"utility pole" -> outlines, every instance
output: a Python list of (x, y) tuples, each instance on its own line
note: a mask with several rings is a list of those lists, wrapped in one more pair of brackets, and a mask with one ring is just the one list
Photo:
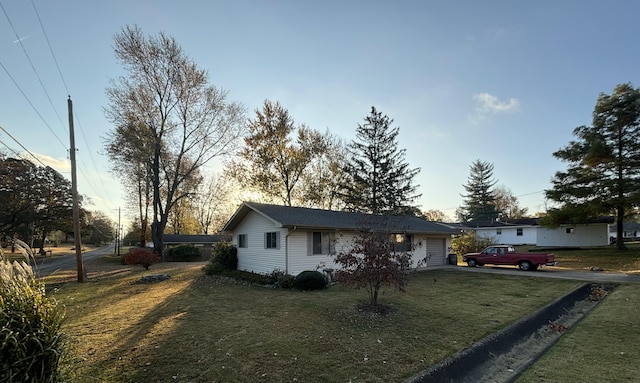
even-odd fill
[(117, 255), (119, 256), (121, 255), (120, 252), (122, 237), (121, 223), (119, 222), (121, 222), (120, 217), (121, 219), (120, 212), (120, 208), (118, 208), (118, 226), (117, 230), (119, 234), (118, 235), (118, 240), (116, 244), (117, 248)]
[(77, 267), (77, 278), (78, 282), (85, 282), (85, 276), (84, 272), (81, 246), (81, 235), (79, 217), (79, 208), (77, 186), (76, 163), (76, 154), (73, 119), (73, 110), (72, 101), (69, 95), (68, 102), (68, 114), (70, 138), (70, 158), (71, 166), (72, 188), (73, 210), (74, 241)]

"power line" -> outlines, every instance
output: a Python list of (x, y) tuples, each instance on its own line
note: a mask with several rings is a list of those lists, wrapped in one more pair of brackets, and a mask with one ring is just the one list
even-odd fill
[(33, 0), (30, 1), (32, 5), (40, 26), (48, 46), (50, 52), (52, 56), (59, 74), (67, 94), (70, 94), (65, 80), (55, 55), (44, 27), (38, 12), (35, 4)]
[[(67, 93), (70, 94), (67, 84), (45, 28), (34, 1), (32, 0), (31, 3), (35, 14), (43, 34), (63, 85)], [(31, 59), (20, 39), (18, 34), (11, 20), (4, 7), (0, 4), (5, 15), (16, 37), (16, 42), (19, 42), (28, 61), (41, 86), (60, 121), (62, 125), (62, 122), (59, 115)], [(66, 145), (62, 141), (50, 127), (17, 83), (12, 77), (8, 70), (2, 66), (17, 87), (43, 121), (54, 135), (62, 144), (66, 149)], [(100, 195), (95, 186), (83, 172), (81, 172), (84, 179), (96, 195)], [(88, 150), (91, 161), (96, 174), (100, 173), (93, 156), (91, 150)], [(90, 148), (83, 129), (80, 129), (87, 147)], [(106, 189), (101, 178), (99, 178), (104, 191)], [(75, 120), (78, 120), (78, 116), (74, 113)], [(104, 198), (105, 202), (108, 199)]]
[(41, 114), (21, 88), (7, 69), (0, 61), (0, 66), (5, 72), (32, 108), (51, 132), (66, 150), (67, 147), (51, 128), (50, 126)]
[(64, 127), (64, 124), (52, 100), (43, 83), (41, 78), (36, 69), (34, 64), (23, 43), (12, 22), (9, 16), (1, 2), (0, 3), (0, 7), (5, 15), (14, 34), (16, 38), (16, 40), (20, 45), (40, 85), (42, 89), (54, 111), (62, 127)]
[[(67, 94), (71, 94), (69, 90), (64, 77), (51, 44), (46, 31), (43, 24), (36, 6), (33, 0), (31, 0), (35, 15), (38, 21), (52, 57), (57, 69), (58, 73), (67, 93)], [(87, 148), (91, 147), (89, 144), (77, 114), (74, 110), (74, 117), (78, 124), (79, 129), (82, 136), (85, 144)], [(96, 172), (96, 175), (100, 173), (91, 150), (88, 150), (89, 155), (93, 168)], [(82, 174), (83, 176), (96, 195), (101, 195), (97, 191), (95, 187), (83, 173)], [(99, 179), (104, 191), (106, 188), (100, 177)]]
[(16, 157), (20, 157), (20, 154), (8, 145), (1, 140), (0, 139), (0, 144), (4, 145), (4, 146), (16, 155)]
[[(79, 129), (83, 138), (83, 140), (87, 148), (91, 147), (88, 142), (82, 126), (76, 113), (75, 118), (78, 123)], [(100, 173), (98, 169), (97, 165), (95, 161), (91, 150), (88, 150), (89, 156), (93, 165), (94, 169), (98, 175)], [(104, 191), (106, 188), (102, 180), (102, 178), (99, 178), (99, 180)], [(100, 194), (98, 193), (96, 192), (96, 194)]]
[(0, 125), (0, 129), (3, 131), (21, 147), (35, 159), (44, 167), (46, 168), (47, 166), (37, 157), (27, 149), (9, 133), (1, 126)]

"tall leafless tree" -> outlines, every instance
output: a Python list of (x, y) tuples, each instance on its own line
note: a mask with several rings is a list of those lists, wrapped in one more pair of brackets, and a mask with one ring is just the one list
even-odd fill
[(144, 135), (149, 140), (150, 172), (152, 182), (153, 206), (152, 238), (156, 251), (162, 251), (163, 245), (162, 238), (171, 208), (181, 199), (189, 197), (191, 189), (180, 187), (199, 176), (197, 170), (213, 159), (234, 152), (244, 131), (245, 112), (242, 105), (227, 101), (227, 92), (209, 85), (207, 72), (199, 68), (184, 52), (175, 39), (162, 33), (147, 38), (137, 26), (126, 26), (114, 38), (114, 52), (126, 71), (126, 75), (113, 79), (106, 91), (110, 103), (105, 109), (106, 116), (116, 127), (139, 123), (146, 128)]

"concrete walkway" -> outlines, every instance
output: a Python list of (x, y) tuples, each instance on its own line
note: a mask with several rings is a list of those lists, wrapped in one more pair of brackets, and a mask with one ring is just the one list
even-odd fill
[(469, 267), (465, 265), (448, 265), (437, 267), (438, 269), (452, 270), (480, 273), (491, 273), (512, 275), (516, 275), (526, 277), (535, 277), (565, 279), (588, 281), (600, 283), (640, 283), (640, 273), (618, 273), (603, 271), (599, 272), (591, 271), (582, 271), (561, 269), (554, 267), (544, 267), (536, 271), (520, 271), (517, 267), (505, 266), (499, 267), (495, 266)]

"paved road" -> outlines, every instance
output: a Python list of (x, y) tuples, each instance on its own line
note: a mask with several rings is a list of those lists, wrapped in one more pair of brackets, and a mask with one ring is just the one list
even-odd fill
[(462, 270), (470, 272), (483, 273), (491, 273), (517, 275), (528, 277), (539, 277), (590, 281), (602, 283), (640, 283), (640, 273), (622, 273), (608, 272), (604, 271), (600, 272), (569, 270), (561, 269), (554, 267), (545, 267), (535, 271), (522, 271), (514, 267), (494, 267), (490, 266), (476, 267), (472, 268), (465, 265), (461, 265), (455, 266), (451, 265), (442, 267), (448, 269)]
[[(76, 270), (77, 266), (75, 253), (71, 255), (62, 256), (51, 258), (36, 259), (36, 267), (33, 268), (37, 277), (43, 277), (54, 273), (60, 270)], [(114, 245), (110, 244), (91, 251), (85, 252), (82, 253), (83, 262), (102, 255), (114, 253)]]

